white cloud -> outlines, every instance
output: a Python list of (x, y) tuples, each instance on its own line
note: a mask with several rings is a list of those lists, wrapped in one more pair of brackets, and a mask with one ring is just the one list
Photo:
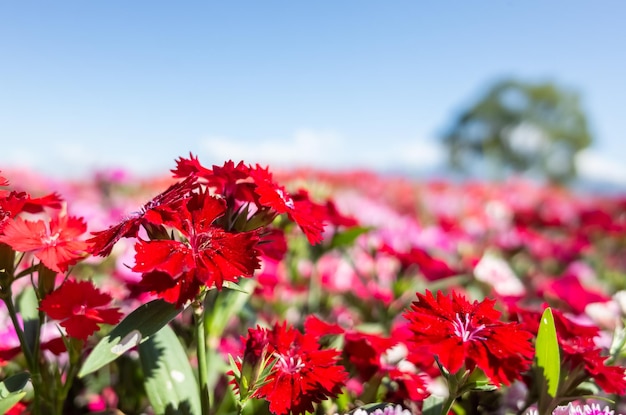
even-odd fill
[(362, 168), (381, 169), (412, 168), (416, 170), (429, 169), (439, 166), (444, 158), (444, 151), (437, 142), (418, 140), (406, 143), (389, 140), (380, 140), (376, 142), (365, 142), (349, 139), (333, 131), (318, 131), (307, 129), (300, 129), (295, 132), (291, 138), (259, 140), (236, 140), (229, 137), (212, 136), (202, 140), (201, 146), (212, 160), (243, 160), (249, 163), (257, 163), (284, 167), (305, 166), (325, 168)]
[[(410, 141), (381, 138), (374, 141), (348, 137), (331, 130), (316, 130), (303, 128), (295, 131), (291, 136), (267, 139), (241, 138), (210, 136), (190, 147), (182, 140), (178, 143), (156, 142), (148, 151), (144, 144), (111, 142), (97, 144), (79, 140), (63, 139), (44, 141), (37, 145), (14, 146), (0, 155), (0, 168), (24, 168), (55, 177), (78, 177), (100, 169), (123, 168), (133, 174), (142, 175), (167, 174), (177, 156), (186, 156), (189, 150), (198, 155), (205, 165), (220, 164), (228, 160), (248, 162), (284, 168), (297, 167), (307, 167), (335, 169), (363, 168), (383, 171), (388, 170), (421, 172), (436, 168), (442, 164), (445, 152), (438, 142), (415, 139)], [(170, 152), (181, 146), (188, 148), (175, 153)]]
[(289, 139), (272, 139), (260, 141), (244, 140), (236, 140), (228, 137), (214, 136), (202, 140), (201, 146), (213, 160), (243, 160), (249, 163), (255, 163), (277, 165), (285, 167), (298, 165), (317, 166), (331, 166), (339, 161), (342, 148), (342, 139), (337, 133), (325, 131), (318, 132), (306, 129), (302, 129), (295, 132), (293, 137)]
[(586, 149), (578, 153), (575, 160), (580, 178), (596, 181), (604, 181), (622, 185), (626, 184), (626, 165), (612, 160), (604, 155), (592, 150)]

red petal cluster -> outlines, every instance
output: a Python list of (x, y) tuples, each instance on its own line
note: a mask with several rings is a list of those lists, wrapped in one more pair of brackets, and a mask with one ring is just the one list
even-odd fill
[(524, 329), (517, 323), (506, 323), (499, 321), (500, 314), (494, 307), (495, 301), (487, 299), (481, 302), (476, 301), (471, 303), (464, 297), (453, 293), (449, 297), (438, 291), (436, 298), (429, 290), (425, 295), (417, 293), (418, 299), (404, 315), (410, 321), (410, 328), (413, 333), (412, 342), (421, 351), (436, 356), (444, 367), (451, 373), (455, 373), (464, 367), (472, 371), (476, 367), (483, 370), (493, 383), (497, 385), (504, 384), (509, 385), (513, 380), (521, 378), (521, 374), (527, 370), (530, 366), (534, 352), (531, 342), (533, 335)]
[(461, 270), (454, 269), (448, 265), (445, 261), (436, 258), (432, 256), (423, 249), (416, 247), (411, 247), (408, 252), (399, 252), (388, 244), (384, 244), (379, 250), (396, 257), (400, 262), (404, 269), (408, 268), (411, 266), (416, 266), (428, 281), (433, 281), (446, 278), (460, 274)]
[(143, 273), (142, 285), (151, 291), (156, 292), (167, 301), (181, 305), (195, 296), (200, 286), (204, 285), (220, 289), (226, 281), (236, 282), (239, 277), (250, 277), (260, 265), (256, 248), (258, 238), (255, 232), (231, 233), (216, 225), (215, 221), (225, 214), (225, 206), (223, 200), (204, 192), (190, 196), (184, 203), (179, 204), (177, 211), (180, 219), (178, 227), (186, 241), (168, 240), (140, 240), (136, 245), (135, 265), (133, 271)]
[(176, 207), (178, 203), (188, 197), (189, 193), (193, 188), (195, 179), (192, 177), (172, 185), (167, 189), (149, 201), (137, 212), (130, 215), (119, 223), (103, 231), (93, 232), (93, 237), (87, 241), (92, 244), (90, 250), (93, 255), (104, 256), (109, 255), (113, 247), (118, 240), (124, 237), (136, 237), (138, 233), (140, 225), (147, 225), (152, 224), (157, 226), (171, 223), (176, 221), (177, 215)]
[(359, 384), (369, 382), (375, 375), (388, 377), (390, 381), (390, 386), (384, 397), (385, 401), (400, 403), (406, 399), (416, 402), (424, 400), (428, 395), (424, 373), (407, 360), (405, 355), (394, 362), (387, 357), (394, 347), (406, 349), (405, 345), (397, 332), (388, 337), (377, 334), (360, 332), (355, 330), (344, 330), (339, 325), (326, 323), (314, 316), (308, 316), (305, 322), (305, 328), (308, 333), (321, 337), (325, 335), (344, 335), (343, 357), (355, 368)]
[(289, 194), (284, 187), (275, 183), (268, 169), (263, 169), (258, 165), (249, 172), (256, 185), (255, 191), (258, 196), (258, 202), (261, 206), (272, 209), (279, 214), (286, 213), (290, 220), (296, 222), (305, 234), (311, 244), (316, 244), (322, 241), (322, 235), (324, 228), (324, 221), (326, 217), (326, 211), (325, 207), (315, 204), (311, 201), (306, 191), (302, 190), (293, 195)]
[(25, 220), (19, 216), (6, 224), (3, 229), (4, 234), (0, 236), (0, 241), (12, 247), (15, 251), (26, 252), (32, 252), (47, 267), (56, 272), (66, 272), (69, 266), (74, 264), (85, 256), (88, 246), (86, 242), (78, 239), (86, 230), (86, 225), (82, 218), (63, 216), (55, 216), (48, 223), (42, 220), (34, 221)]
[(40, 310), (44, 311), (51, 319), (60, 320), (60, 325), (64, 327), (69, 337), (85, 340), (92, 334), (99, 329), (98, 324), (116, 324), (123, 315), (115, 308), (102, 308), (110, 303), (111, 299), (110, 295), (99, 290), (89, 281), (77, 281), (70, 279), (65, 282), (57, 289), (49, 294), (41, 301)]
[[(247, 347), (253, 345), (259, 348), (268, 347), (267, 352), (272, 358), (274, 365), (266, 383), (258, 389), (253, 396), (266, 399), (269, 403), (270, 412), (277, 415), (284, 415), (288, 414), (301, 415), (314, 410), (313, 404), (318, 403), (328, 398), (335, 398), (340, 392), (347, 379), (347, 374), (338, 363), (340, 355), (339, 351), (332, 349), (321, 349), (316, 336), (304, 334), (293, 328), (277, 324), (271, 329), (258, 328), (249, 330), (249, 337), (256, 339), (266, 339), (266, 343), (262, 344), (258, 341), (246, 342)], [(246, 350), (243, 355), (255, 355), (259, 354), (252, 351)]]

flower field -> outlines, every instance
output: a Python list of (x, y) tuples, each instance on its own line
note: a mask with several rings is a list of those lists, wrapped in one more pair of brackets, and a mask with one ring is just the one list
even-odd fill
[(209, 167), (192, 155), (175, 160), (171, 172), (152, 179), (136, 179), (121, 171), (102, 172), (81, 180), (52, 181), (27, 172), (0, 171), (0, 413), (17, 414), (368, 414), (595, 414), (626, 413), (626, 332), (626, 196), (585, 194), (514, 179), (502, 183), (421, 181), (366, 172), (335, 172), (308, 170), (274, 171), (265, 166), (231, 162)]

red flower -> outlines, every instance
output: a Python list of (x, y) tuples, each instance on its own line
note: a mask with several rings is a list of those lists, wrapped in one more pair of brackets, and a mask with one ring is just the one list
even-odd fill
[(386, 243), (380, 248), (381, 252), (387, 253), (397, 258), (404, 269), (414, 265), (418, 267), (421, 272), (428, 281), (433, 281), (450, 277), (460, 274), (463, 271), (454, 269), (448, 265), (445, 261), (433, 257), (424, 250), (417, 247), (411, 247), (409, 252), (399, 252)]
[[(338, 365), (340, 354), (336, 349), (321, 350), (315, 336), (303, 334), (294, 328), (287, 328), (286, 324), (280, 325), (276, 324), (271, 330), (258, 328), (249, 330), (249, 336), (258, 339), (267, 339), (267, 344), (254, 343), (257, 348), (268, 346), (267, 353), (273, 357), (274, 365), (265, 384), (255, 391), (254, 397), (267, 399), (271, 413), (278, 415), (290, 414), (298, 415), (314, 411), (313, 404), (318, 403), (329, 397), (336, 397), (347, 379), (347, 375), (342, 366)], [(254, 354), (247, 350), (243, 353), (250, 355)], [(247, 346), (253, 343), (247, 342)]]
[(199, 161), (198, 157), (194, 157), (191, 152), (188, 159), (180, 156), (176, 161), (177, 167), (171, 170), (174, 177), (179, 178), (184, 178), (196, 175), (202, 177), (209, 176), (213, 173), (211, 170), (204, 167)]
[(86, 242), (93, 244), (90, 250), (93, 255), (104, 256), (109, 255), (116, 242), (123, 237), (136, 237), (140, 226), (150, 224), (157, 225), (169, 225), (177, 223), (177, 209), (179, 202), (186, 198), (194, 185), (195, 180), (194, 176), (182, 181), (174, 184), (144, 205), (139, 212), (135, 212), (116, 225), (110, 227), (106, 230), (92, 233), (94, 236)]
[(21, 402), (18, 402), (10, 408), (6, 413), (5, 415), (21, 415), (28, 414), (27, 410), (27, 406), (26, 404)]
[(533, 337), (531, 333), (522, 329), (518, 323), (504, 323), (499, 321), (500, 313), (494, 309), (495, 301), (487, 299), (481, 302), (470, 303), (463, 297), (453, 293), (451, 298), (438, 292), (436, 299), (430, 291), (426, 291), (426, 295), (417, 294), (418, 299), (404, 315), (410, 321), (410, 328), (413, 333), (412, 342), (420, 349), (437, 357), (443, 366), (451, 373), (455, 373), (464, 367), (472, 371), (476, 367), (481, 368), (494, 384), (510, 384), (512, 380), (520, 378), (522, 373), (529, 368), (534, 352), (531, 342)]
[(544, 290), (543, 295), (552, 299), (562, 302), (571, 309), (574, 313), (579, 314), (584, 313), (586, 306), (591, 303), (598, 302), (606, 302), (610, 300), (610, 297), (596, 290), (591, 289), (582, 285), (578, 277), (571, 271), (566, 271), (565, 275), (550, 279), (540, 287)]
[(193, 194), (187, 203), (179, 205), (178, 212), (181, 232), (187, 241), (167, 240), (139, 241), (136, 245), (136, 264), (132, 269), (143, 274), (141, 284), (167, 301), (181, 305), (196, 295), (201, 285), (214, 286), (220, 289), (225, 281), (236, 281), (240, 277), (251, 277), (256, 269), (260, 267), (256, 245), (258, 238), (254, 232), (236, 233), (228, 233), (214, 223), (225, 214), (224, 201), (205, 193)]
[(325, 213), (326, 220), (332, 225), (336, 227), (351, 227), (356, 226), (360, 223), (354, 217), (345, 215), (340, 212), (335, 203), (331, 200), (327, 200), (324, 207), (326, 212)]
[(66, 272), (69, 266), (79, 261), (84, 255), (88, 247), (87, 242), (76, 239), (86, 231), (86, 225), (81, 218), (64, 216), (53, 217), (48, 223), (41, 220), (35, 222), (26, 220), (19, 217), (7, 223), (4, 229), (4, 235), (0, 235), (0, 241), (9, 245), (15, 250), (21, 252), (33, 252), (47, 268), (57, 272)]
[(209, 169), (201, 165), (197, 157), (190, 154), (190, 159), (182, 158), (177, 159), (177, 165), (176, 169), (172, 170), (174, 177), (180, 177), (197, 176), (205, 179), (208, 186), (214, 189), (215, 193), (221, 195), (227, 200), (227, 204), (232, 203), (236, 200), (240, 202), (254, 202), (257, 198), (254, 192), (255, 185), (250, 176), (250, 167), (241, 160), (236, 166), (232, 160), (226, 161), (222, 167), (214, 165)]
[(326, 208), (322, 206), (314, 204), (309, 198), (307, 193), (303, 190), (292, 196), (286, 191), (284, 187), (277, 184), (272, 180), (272, 175), (267, 168), (263, 170), (259, 165), (249, 171), (257, 186), (255, 191), (259, 197), (259, 204), (264, 207), (270, 208), (278, 214), (282, 214), (286, 213), (290, 220), (295, 221), (305, 234), (312, 245), (321, 242), (323, 238), (324, 222), (326, 214)]
[(61, 320), (60, 325), (65, 327), (68, 336), (82, 340), (86, 340), (90, 335), (99, 330), (98, 324), (116, 324), (123, 315), (115, 308), (102, 308), (111, 302), (111, 296), (98, 290), (90, 281), (77, 281), (70, 279), (44, 298), (41, 302), (40, 307), (51, 319)]
[[(27, 193), (14, 191), (0, 191), (0, 234), (10, 219), (16, 217), (20, 212), (35, 213), (39, 213), (43, 211), (45, 207), (59, 210), (62, 206), (62, 200), (58, 194), (54, 193), (38, 198), (32, 198)], [(4, 183), (8, 186), (8, 181)]]
[(321, 338), (326, 335), (344, 335), (344, 343), (343, 352), (344, 360), (349, 361), (354, 367), (358, 375), (358, 383), (369, 382), (374, 375), (387, 376), (390, 381), (385, 396), (386, 401), (400, 402), (407, 399), (417, 402), (425, 399), (428, 395), (424, 374), (418, 372), (417, 367), (407, 360), (408, 350), (403, 341), (398, 339), (396, 332), (391, 338), (376, 334), (363, 333), (353, 330), (344, 330), (339, 325), (326, 323), (314, 316), (308, 316), (304, 324), (306, 332)]
[(18, 346), (9, 346), (4, 344), (0, 346), (0, 367), (4, 365), (11, 360), (21, 352), (21, 346), (17, 345)]
[(375, 374), (382, 370), (381, 357), (383, 353), (392, 347), (397, 343), (394, 339), (384, 337), (380, 335), (363, 333), (355, 331), (350, 331), (345, 334), (344, 354), (346, 355), (348, 361), (353, 364), (362, 381), (366, 382)]

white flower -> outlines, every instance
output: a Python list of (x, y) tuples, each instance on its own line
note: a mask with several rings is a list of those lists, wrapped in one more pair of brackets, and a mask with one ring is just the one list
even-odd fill
[[(412, 415), (411, 412), (405, 409), (402, 406), (398, 405), (394, 407), (392, 406), (388, 406), (383, 409), (377, 409), (373, 412), (369, 412), (363, 409), (358, 409), (350, 414), (344, 414), (347, 415)], [(334, 415), (339, 415), (338, 413)]]

